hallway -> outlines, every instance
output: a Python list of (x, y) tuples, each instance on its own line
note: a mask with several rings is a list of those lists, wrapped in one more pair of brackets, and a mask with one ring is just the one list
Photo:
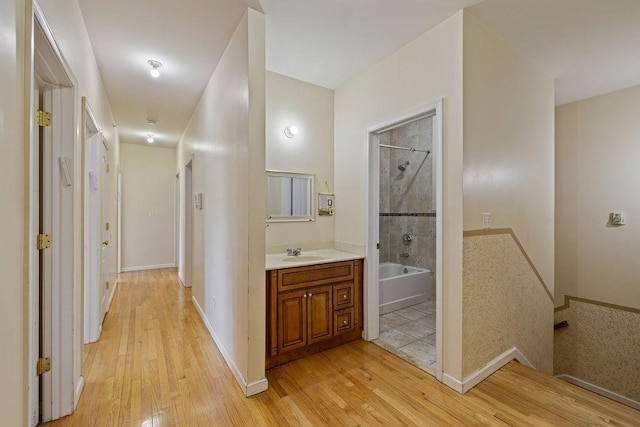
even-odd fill
[(174, 268), (126, 273), (122, 274), (117, 293), (105, 320), (101, 341), (85, 346), (84, 359), (85, 388), (76, 411), (73, 415), (45, 425), (52, 426), (131, 426), (296, 425), (458, 425), (462, 424), (507, 425), (540, 425), (546, 422), (552, 425), (640, 425), (640, 412), (631, 409), (512, 362), (481, 384), (463, 396), (442, 385), (429, 375), (374, 345), (359, 341), (275, 368), (267, 372), (269, 391), (250, 398), (245, 398), (191, 302), (191, 291), (180, 286)]

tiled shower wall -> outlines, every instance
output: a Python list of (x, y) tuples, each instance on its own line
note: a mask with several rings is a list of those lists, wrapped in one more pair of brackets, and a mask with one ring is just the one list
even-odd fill
[[(380, 147), (380, 262), (391, 262), (423, 268), (435, 271), (436, 225), (433, 180), (433, 154), (385, 148)], [(377, 135), (378, 143), (433, 152), (432, 140), (433, 132), (432, 118), (424, 118)], [(413, 243), (407, 247), (403, 243), (403, 234), (413, 235)], [(406, 164), (406, 169), (403, 173), (397, 166)], [(409, 253), (409, 258), (401, 258), (399, 253)]]

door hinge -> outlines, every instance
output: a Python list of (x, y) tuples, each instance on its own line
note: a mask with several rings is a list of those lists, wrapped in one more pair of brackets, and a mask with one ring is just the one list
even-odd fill
[(106, 172), (109, 173), (110, 171), (110, 165), (108, 164), (106, 164)]
[(37, 376), (39, 376), (51, 370), (51, 362), (50, 358), (47, 357), (38, 359), (36, 367)]
[(105, 224), (106, 231), (109, 231), (110, 226), (108, 222)]
[(109, 289), (110, 285), (110, 283), (108, 280), (106, 283), (106, 289)]
[(52, 122), (52, 116), (50, 112), (45, 111), (41, 110), (37, 110), (36, 115), (36, 121), (38, 126), (42, 127), (46, 127), (51, 126)]
[(37, 249), (40, 250), (47, 249), (51, 247), (51, 236), (47, 234), (38, 234), (37, 237)]
[(376, 247), (378, 248), (376, 249), (380, 249), (380, 243), (377, 243)]

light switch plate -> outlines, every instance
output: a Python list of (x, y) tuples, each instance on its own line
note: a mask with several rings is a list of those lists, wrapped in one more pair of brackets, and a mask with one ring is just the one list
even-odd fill
[(612, 212), (611, 214), (610, 212), (610, 223), (613, 225), (625, 225), (625, 220), (623, 214), (621, 213)]

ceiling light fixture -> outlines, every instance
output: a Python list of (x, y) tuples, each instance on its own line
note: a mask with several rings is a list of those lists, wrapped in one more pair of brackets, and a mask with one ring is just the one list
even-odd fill
[(288, 138), (292, 138), (296, 135), (298, 131), (297, 127), (293, 126), (289, 126), (284, 129), (284, 133)]
[(157, 124), (157, 120), (155, 119), (148, 118), (147, 121), (148, 124), (154, 126)]
[(153, 143), (154, 141), (154, 139), (152, 134), (148, 134), (147, 141), (149, 143)]
[(152, 68), (150, 71), (150, 75), (155, 78), (158, 78), (160, 75), (159, 68), (163, 66), (162, 65), (159, 61), (153, 60), (148, 60), (147, 62)]

